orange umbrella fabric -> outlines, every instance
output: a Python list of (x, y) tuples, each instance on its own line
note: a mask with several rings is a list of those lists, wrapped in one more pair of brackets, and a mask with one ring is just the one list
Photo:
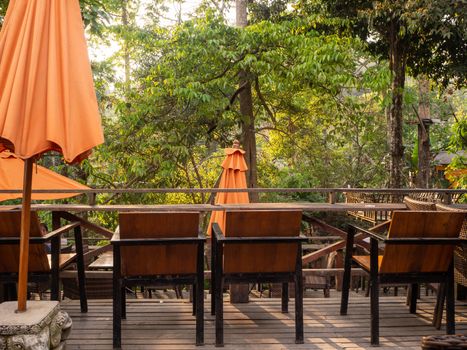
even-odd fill
[[(24, 161), (18, 158), (13, 154), (7, 151), (0, 152), (0, 190), (23, 189), (23, 181)], [(72, 189), (77, 190), (85, 190), (90, 188), (66, 177), (56, 173), (39, 165), (33, 169), (32, 186), (32, 190), (45, 190), (49, 189), (62, 190)], [(32, 200), (47, 200), (68, 198), (79, 195), (81, 193), (32, 193)], [(22, 198), (21, 193), (0, 193), (0, 202), (11, 199)]]
[(65, 160), (70, 163), (80, 161), (86, 157), (90, 149), (104, 141), (84, 34), (84, 29), (78, 0), (11, 0), (0, 35), (0, 143), (21, 158), (26, 159), (50, 150), (61, 151)]
[(32, 171), (33, 159), (50, 150), (61, 152), (66, 162), (72, 163), (80, 161), (88, 156), (91, 149), (104, 141), (84, 34), (84, 29), (78, 0), (11, 0), (5, 18), (0, 34), (0, 150), (9, 149), (25, 161), (21, 227), (20, 254), (20, 262), (18, 284), (18, 311), (26, 312), (27, 276), (29, 245), (29, 235)]
[[(245, 173), (248, 169), (248, 168), (243, 155), (245, 152), (238, 148), (227, 148), (225, 151), (226, 157), (222, 164), (223, 171), (219, 185), (219, 188), (247, 188), (246, 177)], [(216, 194), (215, 204), (236, 204), (249, 203), (249, 197), (247, 192), (220, 192)], [(211, 236), (211, 226), (213, 222), (217, 222), (225, 235), (225, 211), (213, 211), (210, 220), (207, 234)]]

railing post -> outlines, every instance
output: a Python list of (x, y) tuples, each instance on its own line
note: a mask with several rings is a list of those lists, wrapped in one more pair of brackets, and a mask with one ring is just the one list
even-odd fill
[(445, 192), (444, 194), (443, 192), (443, 197), (442, 201), (443, 203), (448, 205), (452, 204), (452, 194), (450, 193)]
[(328, 195), (328, 203), (331, 204), (335, 204), (336, 202), (336, 193), (334, 192), (329, 192)]

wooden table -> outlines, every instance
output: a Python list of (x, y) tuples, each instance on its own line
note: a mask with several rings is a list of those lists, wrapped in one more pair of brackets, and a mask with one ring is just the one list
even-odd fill
[(98, 257), (95, 261), (91, 263), (88, 267), (91, 270), (111, 270), (113, 267), (113, 252), (111, 251), (107, 251), (109, 252), (104, 253)]

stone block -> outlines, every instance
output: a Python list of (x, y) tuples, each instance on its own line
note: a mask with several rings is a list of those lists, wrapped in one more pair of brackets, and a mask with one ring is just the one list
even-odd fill
[(28, 301), (26, 312), (17, 312), (17, 302), (5, 302), (0, 305), (0, 350), (39, 350), (52, 349), (56, 350), (65, 348), (65, 341), (68, 336), (71, 329), (72, 321), (68, 314), (60, 310), (59, 302), (55, 301)]

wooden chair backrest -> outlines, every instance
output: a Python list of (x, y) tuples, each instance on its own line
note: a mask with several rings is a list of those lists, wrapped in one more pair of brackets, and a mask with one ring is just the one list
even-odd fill
[[(19, 259), (20, 251), (19, 244), (14, 244), (10, 245), (0, 245), (0, 273), (17, 273), (19, 268)], [(21, 212), (11, 211), (0, 212), (0, 237), (20, 237), (21, 223)], [(33, 272), (47, 272), (51, 270), (48, 262), (46, 249), (43, 244), (29, 244), (29, 250), (28, 271)], [(30, 231), (30, 237), (41, 237), (40, 223), (36, 212), (31, 212)]]
[[(436, 207), (438, 211), (443, 211), (458, 212), (462, 212), (465, 214), (467, 214), (467, 212), (467, 211), (462, 209), (456, 208), (452, 206), (444, 204), (436, 204)], [(461, 229), (459, 237), (465, 239), (467, 239), (467, 215), (466, 216), (464, 220), (463, 225)]]
[[(384, 253), (379, 273), (435, 272), (446, 272), (451, 262), (453, 253), (455, 246), (449, 245), (399, 245), (387, 243), (385, 247)], [(464, 220), (465, 214), (461, 213), (449, 212), (405, 211), (394, 212), (388, 234), (388, 238), (403, 238), (432, 237), (457, 238)]]
[(409, 210), (424, 211), (436, 211), (436, 204), (433, 202), (417, 200), (406, 196), (403, 200)]
[[(268, 244), (237, 243), (224, 245), (224, 271), (227, 273), (259, 273), (290, 272), (295, 271), (298, 245), (297, 243), (266, 243)], [(226, 211), (226, 224), (225, 233), (226, 237), (289, 237), (299, 236), (302, 213), (301, 211)]]
[[(188, 274), (196, 273), (197, 253), (197, 245), (174, 244), (173, 245), (147, 246), (126, 246), (121, 248), (121, 271), (123, 276), (148, 276), (155, 275)], [(199, 230), (199, 213), (187, 212), (152, 212), (148, 213), (119, 213), (119, 227), (121, 239), (142, 238), (166, 238), (197, 237)]]

